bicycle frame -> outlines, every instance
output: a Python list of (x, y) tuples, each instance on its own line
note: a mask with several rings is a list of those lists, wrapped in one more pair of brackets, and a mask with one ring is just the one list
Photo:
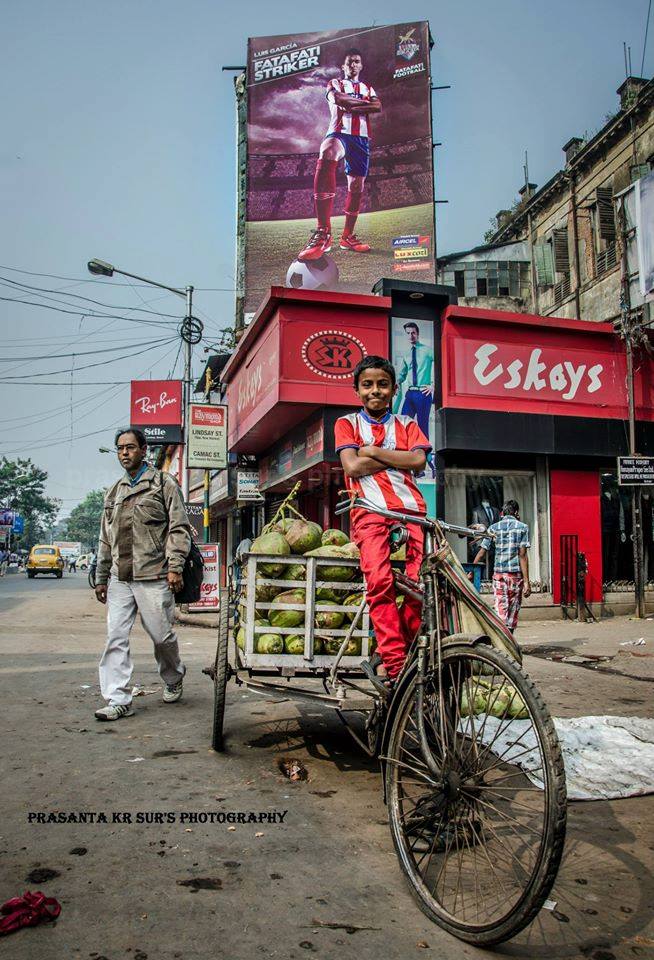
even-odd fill
[[(416, 660), (416, 680), (417, 716), (421, 753), (430, 772), (440, 783), (443, 779), (448, 757), (444, 756), (439, 763), (430, 748), (424, 717), (424, 704), (425, 686), (428, 676), (435, 671), (440, 677), (442, 670), (442, 653), (443, 631), (441, 620), (441, 594), (438, 572), (430, 562), (435, 553), (438, 540), (445, 541), (445, 533), (453, 533), (472, 538), (492, 535), (480, 530), (431, 519), (424, 516), (399, 512), (380, 507), (365, 498), (356, 497), (336, 508), (336, 513), (341, 514), (354, 509), (362, 509), (401, 523), (417, 525), (424, 530), (424, 558), (421, 566), (419, 587), (423, 597), (423, 609), (422, 628), (417, 637), (414, 657), (408, 657), (402, 673), (406, 671), (412, 661)], [(446, 743), (443, 727), (444, 721), (444, 704), (442, 683), (438, 683), (440, 701), (439, 718), (441, 726), (441, 742)]]

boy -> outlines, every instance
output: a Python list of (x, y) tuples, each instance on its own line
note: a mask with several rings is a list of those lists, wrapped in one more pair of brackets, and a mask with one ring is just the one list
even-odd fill
[[(340, 456), (349, 492), (359, 495), (386, 509), (423, 515), (427, 512), (425, 502), (417, 487), (413, 474), (422, 472), (431, 446), (415, 421), (407, 416), (391, 414), (390, 407), (397, 388), (395, 370), (388, 360), (378, 356), (367, 356), (354, 369), (354, 389), (363, 406), (362, 411), (339, 418), (335, 425), (335, 447)], [(370, 665), (364, 661), (363, 668), (378, 687), (393, 681), (402, 669), (408, 649), (421, 623), (421, 606), (419, 601), (406, 597), (400, 611), (397, 607), (390, 557), (389, 529), (394, 521), (361, 509), (354, 509), (351, 515), (352, 537), (361, 552), (361, 568), (365, 576), (367, 600), (381, 662), (376, 678)], [(406, 550), (406, 574), (417, 579), (423, 555), (423, 530), (416, 525), (408, 524), (409, 540)]]

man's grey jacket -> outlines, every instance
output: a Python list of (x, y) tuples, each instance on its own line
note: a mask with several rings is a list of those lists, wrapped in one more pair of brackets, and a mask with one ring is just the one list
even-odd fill
[(165, 578), (168, 572), (181, 574), (191, 545), (191, 529), (179, 486), (172, 476), (149, 466), (133, 487), (126, 475), (111, 487), (105, 497), (99, 542), (96, 581), (98, 585), (107, 584), (110, 574), (121, 581), (139, 581)]

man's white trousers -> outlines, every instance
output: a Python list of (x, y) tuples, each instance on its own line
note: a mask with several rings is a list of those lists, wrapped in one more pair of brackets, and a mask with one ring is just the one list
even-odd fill
[(173, 686), (181, 680), (186, 672), (179, 655), (178, 640), (173, 628), (175, 608), (174, 596), (165, 580), (123, 582), (111, 577), (109, 581), (107, 597), (107, 643), (99, 665), (99, 677), (102, 696), (112, 705), (132, 703), (131, 680), (133, 669), (129, 643), (130, 632), (138, 612), (144, 629), (153, 641), (155, 657), (161, 678), (166, 685)]

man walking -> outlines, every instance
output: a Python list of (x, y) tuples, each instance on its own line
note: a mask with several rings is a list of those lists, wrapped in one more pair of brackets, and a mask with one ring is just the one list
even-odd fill
[[(527, 550), (530, 546), (528, 526), (519, 520), (519, 504), (514, 500), (509, 500), (504, 503), (500, 519), (488, 527), (488, 532), (494, 535), (495, 551), (493, 582), (493, 589), (496, 611), (498, 616), (512, 633), (516, 628), (522, 600), (530, 595), (530, 589)], [(490, 548), (491, 540), (485, 537), (482, 542), (474, 562), (481, 562)]]
[(182, 571), (191, 545), (191, 530), (180, 490), (173, 477), (148, 465), (145, 459), (147, 444), (145, 435), (137, 428), (117, 432), (115, 440), (118, 458), (126, 474), (109, 489), (105, 497), (98, 550), (95, 594), (99, 602), (107, 604), (107, 642), (99, 667), (101, 694), (109, 704), (95, 712), (96, 720), (111, 721), (134, 714), (130, 684), (133, 666), (130, 654), (129, 635), (138, 611), (144, 628), (154, 643), (155, 658), (164, 684), (163, 699), (167, 704), (181, 699), (183, 678), (186, 670), (180, 659), (177, 638), (173, 628), (175, 603), (173, 595), (183, 587)]

